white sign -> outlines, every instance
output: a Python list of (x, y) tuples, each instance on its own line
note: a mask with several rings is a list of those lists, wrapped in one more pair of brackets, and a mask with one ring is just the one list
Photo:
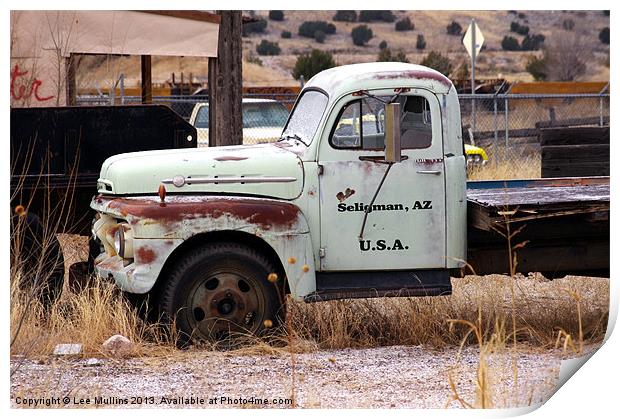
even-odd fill
[[(472, 53), (475, 46), (475, 56), (477, 57), (481, 49), (484, 42), (484, 37), (480, 29), (476, 23), (472, 21), (469, 26), (463, 38), (463, 43), (469, 55), (473, 57)], [(475, 41), (475, 45), (473, 45), (473, 41)], [(474, 37), (474, 32), (475, 34), (475, 40)]]

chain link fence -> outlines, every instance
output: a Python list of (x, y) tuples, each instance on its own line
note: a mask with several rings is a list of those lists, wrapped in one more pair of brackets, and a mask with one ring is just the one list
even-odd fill
[[(470, 177), (480, 179), (503, 178), (529, 178), (540, 177), (540, 148), (538, 136), (541, 129), (552, 127), (597, 125), (608, 125), (610, 118), (610, 93), (595, 94), (475, 94), (459, 94), (464, 142), (482, 148), (488, 156), (486, 164), (473, 167), (470, 171)], [(277, 141), (297, 95), (280, 93), (276, 94), (250, 94), (243, 97), (243, 144), (252, 144)], [(155, 96), (152, 103), (168, 105), (187, 120), (197, 126), (200, 146), (208, 145), (208, 96)], [(141, 98), (137, 96), (112, 97), (108, 96), (79, 96), (77, 105), (141, 104)]]
[(540, 177), (540, 148), (539, 135), (541, 129), (575, 126), (600, 126), (609, 125), (610, 117), (610, 96), (607, 92), (599, 94), (476, 94), (459, 94), (464, 142), (483, 148), (489, 157), (486, 166), (473, 169), (473, 178), (529, 178)]
[[(243, 132), (243, 144), (253, 144), (277, 141), (285, 124), (297, 96), (296, 94), (276, 93), (278, 94), (248, 94), (244, 96), (242, 106)], [(209, 115), (207, 95), (195, 95), (193, 96), (154, 96), (152, 100), (154, 104), (162, 104), (168, 106), (185, 119), (197, 127), (199, 146), (208, 146)], [(81, 106), (135, 104), (141, 104), (141, 96), (119, 96), (115, 97), (100, 95), (102, 96), (79, 96), (76, 103)]]

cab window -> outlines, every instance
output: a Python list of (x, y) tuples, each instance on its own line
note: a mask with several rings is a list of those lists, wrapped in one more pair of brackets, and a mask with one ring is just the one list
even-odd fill
[[(334, 148), (348, 149), (384, 150), (384, 103), (388, 101), (391, 97), (365, 97), (347, 103), (341, 111), (338, 119), (330, 137), (330, 142)], [(401, 96), (396, 100), (401, 103), (401, 149), (418, 149), (431, 147), (432, 142), (432, 125), (430, 107), (427, 100), (421, 96)]]

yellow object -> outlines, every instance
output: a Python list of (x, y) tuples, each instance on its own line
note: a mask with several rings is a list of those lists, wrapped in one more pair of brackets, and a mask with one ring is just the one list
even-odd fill
[(487, 152), (486, 154), (485, 150), (480, 147), (474, 146), (467, 144), (465, 144), (465, 150), (466, 156), (474, 156), (479, 155), (482, 159), (485, 163), (488, 159)]

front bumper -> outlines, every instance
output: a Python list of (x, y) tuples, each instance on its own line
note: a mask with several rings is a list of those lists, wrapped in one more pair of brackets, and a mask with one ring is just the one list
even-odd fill
[(134, 292), (131, 285), (133, 282), (133, 276), (135, 269), (135, 265), (131, 263), (125, 266), (124, 260), (116, 255), (112, 256), (108, 256), (107, 253), (102, 253), (95, 259), (94, 263), (95, 273), (99, 278), (113, 280), (123, 291)]
[[(120, 289), (127, 292), (141, 294), (149, 292), (155, 284), (166, 261), (172, 252), (183, 240), (179, 238), (131, 238), (131, 250), (126, 251), (122, 258), (117, 252), (117, 248), (114, 244), (114, 233), (135, 220), (119, 211), (115, 211), (104, 207), (109, 203), (100, 198), (100, 202), (95, 201), (90, 205), (101, 215), (93, 227), (93, 232), (103, 247), (103, 251), (94, 259), (94, 271), (97, 276), (104, 279), (113, 280)], [(136, 223), (132, 223), (132, 229), (136, 227)]]
[(113, 280), (120, 289), (126, 292), (141, 294), (149, 292), (155, 284), (166, 261), (174, 250), (183, 242), (179, 239), (134, 239), (134, 259), (124, 259), (115, 254), (111, 255), (106, 252), (100, 254), (94, 261), (94, 269), (97, 276), (101, 278)]

